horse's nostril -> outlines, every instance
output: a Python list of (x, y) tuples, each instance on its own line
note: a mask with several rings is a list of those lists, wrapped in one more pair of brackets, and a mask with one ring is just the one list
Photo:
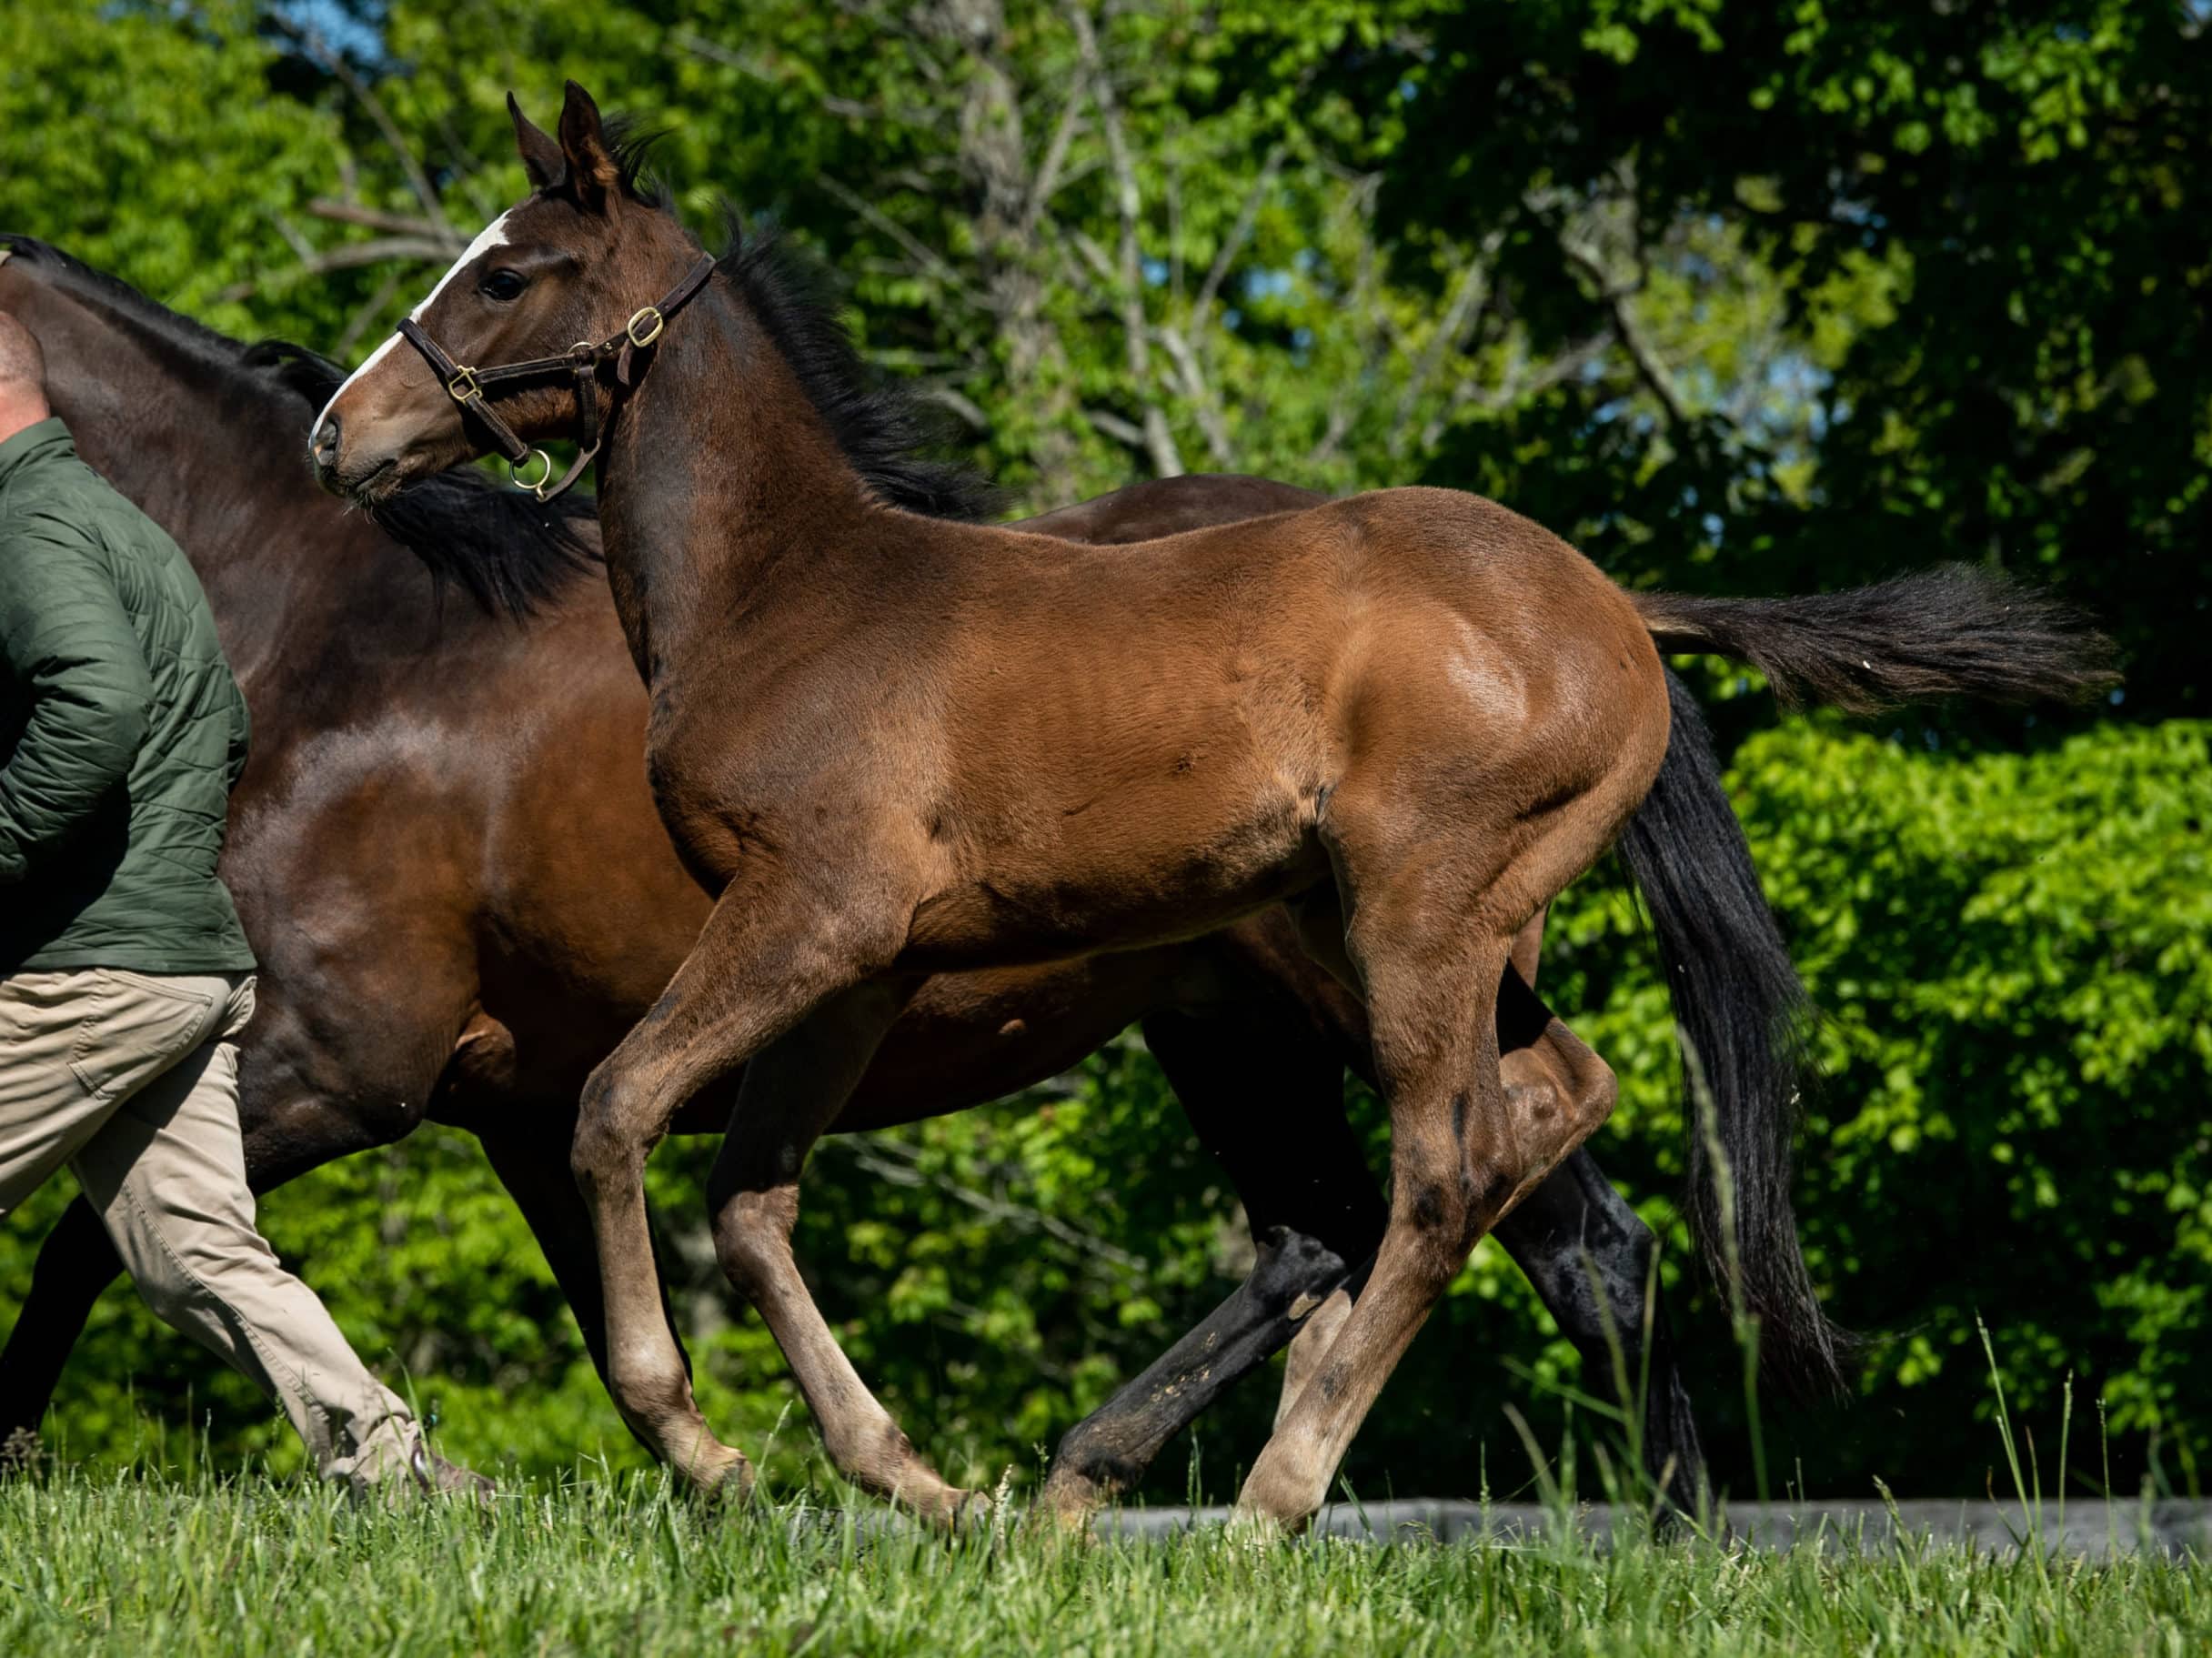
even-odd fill
[(328, 465), (335, 460), (338, 449), (340, 430), (338, 419), (335, 416), (325, 419), (311, 439), (311, 455), (318, 464)]

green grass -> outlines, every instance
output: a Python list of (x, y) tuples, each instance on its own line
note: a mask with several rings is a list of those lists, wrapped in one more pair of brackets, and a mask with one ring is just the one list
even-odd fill
[(1067, 1546), (1017, 1533), (949, 1543), (885, 1524), (881, 1507), (713, 1509), (672, 1492), (661, 1477), (591, 1478), (510, 1491), (489, 1515), (439, 1502), (389, 1512), (353, 1507), (333, 1491), (254, 1475), (221, 1480), (135, 1470), (92, 1474), (62, 1469), (0, 1483), (0, 1653), (618, 1653), (626, 1658), (673, 1653), (2187, 1653), (2212, 1642), (2212, 1569), (2198, 1562), (2126, 1557), (2106, 1566), (1915, 1546), (1772, 1555), (1682, 1542), (1383, 1547), (1202, 1535), (1173, 1542)]

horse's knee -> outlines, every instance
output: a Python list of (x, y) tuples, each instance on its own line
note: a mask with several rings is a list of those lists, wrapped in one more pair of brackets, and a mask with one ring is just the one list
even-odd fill
[(587, 1191), (629, 1175), (641, 1175), (648, 1147), (630, 1122), (633, 1090), (608, 1059), (592, 1070), (583, 1089), (570, 1150), (571, 1171)]
[(786, 1186), (766, 1190), (739, 1191), (719, 1205), (712, 1231), (718, 1263), (730, 1282), (749, 1299), (758, 1299), (789, 1260), (789, 1241), (797, 1220), (797, 1189)]

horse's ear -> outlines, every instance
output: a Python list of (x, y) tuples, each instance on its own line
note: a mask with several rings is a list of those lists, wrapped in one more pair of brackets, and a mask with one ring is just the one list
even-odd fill
[(568, 168), (569, 182), (579, 206), (595, 210), (602, 208), (610, 197), (619, 194), (621, 172), (604, 135), (601, 116), (594, 100), (581, 85), (572, 80), (567, 83), (565, 103), (558, 127), (560, 148)]
[(567, 167), (560, 144), (527, 118), (510, 90), (507, 101), (516, 135), (518, 148), (532, 187), (538, 190), (558, 189), (567, 177)]

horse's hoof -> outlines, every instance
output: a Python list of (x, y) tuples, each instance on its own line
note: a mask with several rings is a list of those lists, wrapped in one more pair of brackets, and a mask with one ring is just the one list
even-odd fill
[(1038, 1493), (1035, 1509), (1053, 1521), (1053, 1528), (1067, 1534), (1091, 1534), (1091, 1519), (1106, 1505), (1106, 1492), (1097, 1481), (1055, 1469)]
[(996, 1512), (992, 1497), (988, 1492), (948, 1488), (940, 1501), (934, 1517), (935, 1523), (954, 1538), (987, 1535), (991, 1529)]
[(1050, 1477), (1032, 1505), (1031, 1513), (1047, 1523), (1040, 1528), (1052, 1538), (1088, 1543), (1096, 1541), (1091, 1523), (1107, 1501), (1107, 1494), (1096, 1483), (1081, 1477), (1056, 1472)]
[(693, 1496), (719, 1507), (741, 1507), (749, 1504), (756, 1493), (757, 1473), (752, 1464), (740, 1454), (731, 1452), (728, 1461), (694, 1466), (682, 1471), (686, 1483)]

